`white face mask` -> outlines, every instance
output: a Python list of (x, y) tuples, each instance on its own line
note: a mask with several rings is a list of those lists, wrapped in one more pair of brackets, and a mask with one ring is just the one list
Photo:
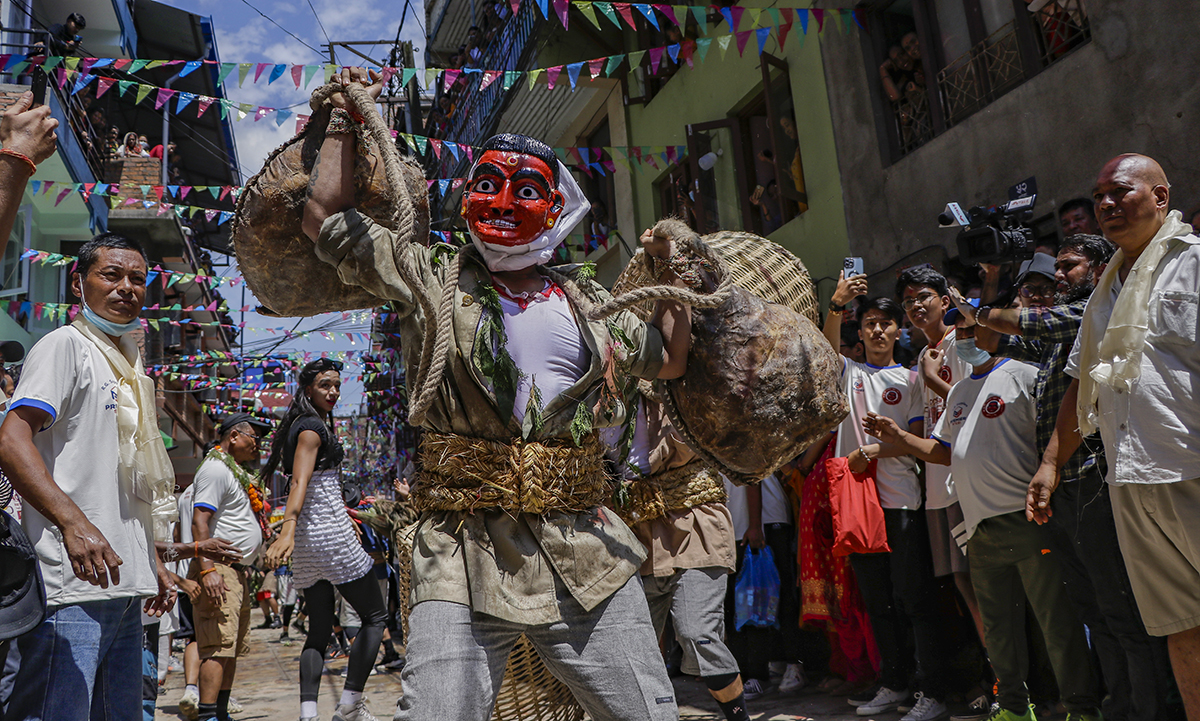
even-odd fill
[(102, 332), (110, 336), (119, 337), (142, 327), (139, 319), (135, 318), (128, 323), (122, 324), (107, 320), (103, 318), (93, 311), (85, 298), (82, 307), (82, 313), (84, 318), (95, 326)]

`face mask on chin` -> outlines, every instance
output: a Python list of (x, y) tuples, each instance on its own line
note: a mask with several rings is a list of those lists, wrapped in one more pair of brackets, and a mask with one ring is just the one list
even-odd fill
[(120, 337), (135, 330), (141, 329), (140, 319), (136, 318), (129, 322), (123, 324), (114, 322), (103, 318), (93, 311), (88, 303), (85, 299), (82, 305), (82, 313), (84, 318), (102, 332), (113, 337)]
[(984, 350), (978, 348), (974, 338), (961, 338), (956, 341), (955, 347), (956, 353), (961, 360), (973, 367), (977, 367), (982, 365), (991, 359), (991, 354)]

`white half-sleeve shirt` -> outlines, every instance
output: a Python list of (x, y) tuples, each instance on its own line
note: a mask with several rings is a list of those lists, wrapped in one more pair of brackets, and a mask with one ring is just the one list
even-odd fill
[[(930, 509), (939, 509), (949, 507), (957, 501), (952, 473), (949, 466), (927, 463), (925, 470), (925, 481), (926, 487), (925, 508)], [(944, 351), (943, 361), (938, 373), (939, 377), (952, 387), (958, 382), (970, 375), (972, 371), (971, 366), (957, 356), (955, 331), (952, 327), (936, 347)], [(947, 401), (928, 387), (919, 369), (920, 359), (918, 359), (918, 369), (914, 376), (913, 391), (921, 397), (923, 405), (926, 435), (931, 433), (945, 409)], [(922, 359), (928, 349), (921, 353)]]

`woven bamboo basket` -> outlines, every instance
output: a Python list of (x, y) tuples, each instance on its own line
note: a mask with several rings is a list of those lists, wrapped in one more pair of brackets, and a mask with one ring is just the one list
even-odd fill
[[(384, 301), (361, 288), (342, 283), (333, 267), (315, 256), (313, 242), (300, 230), (308, 183), (329, 119), (328, 107), (319, 108), (302, 131), (270, 154), (262, 170), (248, 181), (237, 202), (231, 235), (240, 268), (251, 290), (271, 315), (310, 316), (325, 312), (377, 307)], [(379, 145), (360, 143), (354, 171), (356, 210), (394, 231), (392, 220), (395, 194), (388, 183)], [(401, 239), (427, 244), (429, 219), (427, 188), (422, 170), (406, 158), (399, 163), (416, 219), (411, 238)], [(381, 152), (395, 152), (393, 147)]]
[[(526, 636), (522, 634), (510, 654), (492, 717), (493, 721), (578, 721), (584, 718), (584, 712), (567, 686), (550, 673)], [(406, 640), (409, 636), (409, 603), (411, 584), (412, 546), (418, 524), (413, 524), (395, 533), (394, 544), (398, 572), (397, 576), (402, 626)]]
[[(720, 231), (700, 238), (710, 247), (720, 252), (735, 284), (767, 301), (787, 306), (811, 320), (819, 328), (822, 322), (815, 286), (803, 262), (780, 245), (756, 235), (740, 231)], [(630, 289), (654, 284), (642, 258), (643, 252), (639, 250), (615, 282), (612, 292), (618, 296)], [(643, 320), (649, 319), (655, 301), (647, 301), (633, 309)]]

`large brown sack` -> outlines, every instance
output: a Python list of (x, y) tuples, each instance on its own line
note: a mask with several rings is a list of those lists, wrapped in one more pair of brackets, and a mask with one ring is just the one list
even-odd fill
[[(840, 386), (840, 358), (814, 323), (819, 317), (815, 288), (803, 263), (785, 249), (764, 238), (740, 231), (723, 231), (700, 238), (680, 220), (662, 220), (654, 230), (715, 254), (734, 285), (727, 300), (716, 308), (693, 308), (691, 348), (684, 376), (657, 385), (672, 421), (692, 450), (736, 483), (757, 482), (800, 454), (843, 420), (850, 410)], [(640, 249), (613, 286), (614, 295), (653, 284)], [(647, 319), (653, 303), (641, 303), (632, 310)]]
[[(308, 183), (329, 119), (329, 105), (319, 106), (302, 132), (274, 151), (260, 172), (248, 181), (238, 200), (231, 233), (239, 266), (251, 290), (270, 313), (286, 316), (310, 316), (325, 312), (377, 307), (384, 301), (361, 288), (342, 283), (333, 267), (316, 257), (313, 242), (300, 230)], [(359, 142), (355, 170), (355, 209), (394, 231), (396, 226), (392, 219), (397, 198), (389, 184), (378, 144)], [(407, 241), (427, 243), (429, 223), (427, 187), (422, 170), (406, 158), (399, 165), (408, 191), (407, 198), (415, 217), (410, 237), (400, 238), (395, 247), (402, 250)]]

